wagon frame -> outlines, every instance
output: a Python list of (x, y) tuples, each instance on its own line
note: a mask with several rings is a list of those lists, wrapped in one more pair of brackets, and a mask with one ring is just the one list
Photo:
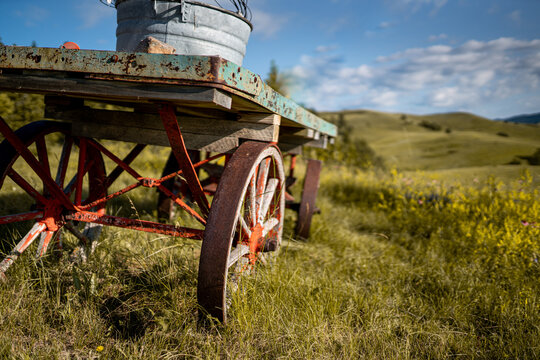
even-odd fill
[[(34, 122), (14, 132), (0, 116), (0, 132), (5, 138), (0, 147), (0, 190), (7, 176), (36, 202), (30, 211), (0, 216), (0, 225), (31, 220), (36, 223), (0, 264), (0, 276), (39, 237), (37, 256), (42, 257), (58, 231), (64, 228), (89, 247), (99, 232), (100, 226), (107, 225), (202, 241), (198, 280), (198, 300), (204, 316), (209, 315), (226, 322), (228, 296), (236, 277), (250, 270), (268, 254), (277, 250), (281, 242), (285, 206), (299, 211), (297, 234), (307, 239), (312, 216), (317, 211), (315, 203), (321, 166), (319, 161), (309, 161), (302, 199), (299, 203), (287, 191), (293, 183), (296, 158), (303, 146), (325, 147), (336, 137), (336, 127), (312, 114), (266, 85), (258, 75), (219, 57), (191, 56), (27, 47), (0, 47), (0, 90), (45, 94), (45, 118), (54, 120)], [(162, 198), (186, 212), (200, 224), (200, 228), (178, 226), (165, 223), (106, 215), (106, 203), (138, 187), (158, 188)], [(171, 147), (171, 165), (160, 178), (144, 177), (130, 165), (148, 144)], [(106, 139), (134, 143), (132, 150), (122, 160), (95, 139)], [(12, 166), (18, 161), (24, 161), (44, 183), (41, 191), (27, 182)], [(62, 149), (56, 169), (52, 169), (46, 139), (52, 134), (62, 137)], [(113, 193), (106, 191), (123, 172), (132, 176), (134, 183)], [(88, 101), (121, 106), (121, 110), (106, 110), (88, 107)], [(288, 175), (283, 166), (283, 152), (291, 156)], [(105, 171), (104, 158), (111, 160), (116, 166), (109, 174)], [(77, 169), (70, 181), (66, 175), (70, 161)], [(209, 174), (204, 180), (200, 176), (201, 168)], [(224, 166), (215, 166), (216, 159), (223, 159)], [(89, 224), (81, 229), (76, 227), (77, 223)]]

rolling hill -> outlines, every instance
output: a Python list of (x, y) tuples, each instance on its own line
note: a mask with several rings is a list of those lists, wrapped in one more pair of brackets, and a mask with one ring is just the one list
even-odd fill
[(331, 113), (321, 113), (322, 116), (336, 123), (344, 124), (351, 129), (351, 137), (365, 140), (385, 161), (387, 165), (402, 170), (430, 170), (460, 168), (528, 164), (526, 159), (534, 154), (540, 146), (540, 126), (536, 125), (494, 121), (471, 114), (462, 112), (427, 115), (416, 115), (380, 112), (367, 110), (359, 110)]
[(519, 115), (503, 119), (496, 119), (499, 121), (518, 123), (529, 124), (540, 124), (540, 113), (537, 113), (533, 114), (527, 114)]

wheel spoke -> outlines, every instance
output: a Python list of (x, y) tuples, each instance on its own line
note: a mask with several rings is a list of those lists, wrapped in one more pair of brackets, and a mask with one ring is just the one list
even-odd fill
[(31, 211), (31, 212), (15, 214), (10, 215), (0, 216), (0, 224), (5, 224), (24, 221), (37, 219), (42, 217), (43, 215), (43, 211)]
[(229, 268), (236, 263), (240, 259), (246, 255), (250, 253), (250, 247), (247, 245), (243, 244), (239, 244), (235, 249), (231, 251), (228, 261), (227, 268)]
[(252, 227), (256, 225), (256, 191), (255, 180), (256, 174), (253, 176), (250, 181), (249, 190), (249, 202), (250, 220), (250, 224)]
[[(39, 161), (42, 165), (45, 171), (49, 176), (51, 175), (50, 166), (50, 165), (47, 152), (47, 147), (44, 136), (40, 136), (36, 141), (36, 147)], [(47, 194), (48, 193), (47, 188), (45, 182), (43, 184), (43, 194)]]
[(79, 157), (77, 174), (77, 178), (75, 192), (75, 205), (79, 206), (81, 205), (82, 193), (83, 180), (85, 172), (86, 156), (86, 148), (87, 142), (82, 138), (79, 145)]
[(240, 221), (242, 229), (247, 237), (251, 237), (252, 233), (252, 232), (248, 226), (244, 218), (241, 215)]
[(12, 180), (37, 201), (42, 204), (46, 204), (48, 200), (35, 189), (25, 180), (13, 169), (9, 169), (8, 175)]
[(66, 136), (65, 141), (63, 146), (58, 168), (55, 180), (59, 187), (63, 188), (68, 165), (71, 153), (73, 142), (73, 138)]
[(34, 225), (21, 241), (16, 245), (12, 251), (0, 264), (0, 272), (5, 272), (13, 263), (40, 234), (46, 229), (46, 224), (39, 222), (34, 224)]
[(48, 248), (50, 242), (55, 232), (51, 231), (46, 231), (41, 233), (40, 241), (36, 254), (36, 258), (40, 258), (44, 255)]
[(277, 226), (279, 225), (279, 219), (278, 219), (274, 217), (272, 218), (271, 218), (264, 223), (262, 235), (264, 237), (266, 237), (267, 234)]
[(268, 180), (266, 189), (264, 193), (263, 192), (262, 204), (260, 208), (260, 211), (258, 215), (258, 222), (262, 224), (273, 200), (279, 183), (279, 179), (272, 178)]
[(256, 197), (257, 213), (257, 222), (261, 222), (260, 221), (262, 210), (263, 197), (266, 190), (268, 175), (271, 159), (267, 158), (261, 162), (258, 168), (257, 181)]

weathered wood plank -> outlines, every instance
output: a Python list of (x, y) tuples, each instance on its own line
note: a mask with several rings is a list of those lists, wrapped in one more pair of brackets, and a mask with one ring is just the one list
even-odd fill
[(281, 116), (276, 114), (262, 113), (239, 112), (238, 117), (238, 121), (242, 122), (255, 123), (263, 124), (280, 125), (281, 123)]
[[(150, 114), (120, 111), (93, 109), (87, 107), (75, 108), (66, 108), (50, 105), (46, 107), (45, 117), (59, 120), (97, 124), (104, 125), (113, 125), (119, 127), (138, 128), (140, 132), (144, 133), (145, 129), (165, 131), (161, 120), (157, 114)], [(239, 139), (246, 139), (271, 142), (277, 142), (279, 135), (279, 125), (260, 123), (253, 123), (207, 118), (200, 118), (179, 116), (178, 119), (181, 131), (193, 134), (227, 137), (233, 137)]]
[[(82, 121), (74, 121), (72, 125), (72, 133), (76, 136), (83, 136), (101, 139), (105, 139), (162, 146), (170, 146), (168, 137), (164, 130), (146, 129), (113, 125), (107, 124), (89, 123)], [(194, 134), (187, 132), (183, 132), (184, 141), (187, 149), (215, 152), (226, 152), (235, 149), (239, 144), (238, 138), (234, 137)]]
[(301, 146), (306, 146), (320, 148), (326, 148), (328, 144), (328, 137), (325, 135), (320, 136), (318, 139), (313, 139), (302, 137), (297, 136), (289, 134), (281, 134), (279, 140), (279, 144), (295, 144)]
[(5, 90), (18, 89), (16, 91), (47, 94), (58, 94), (109, 101), (120, 100), (144, 102), (172, 102), (176, 104), (201, 104), (211, 107), (231, 108), (232, 98), (223, 92), (213, 88), (192, 86), (176, 86), (130, 82), (115, 82), (100, 80), (93, 80), (73, 77), (68, 79), (49, 77), (9, 74), (3, 74), (0, 78), (0, 89)]
[(279, 141), (278, 146), (282, 153), (286, 153), (294, 155), (302, 155), (303, 151), (302, 145), (284, 143), (280, 142)]

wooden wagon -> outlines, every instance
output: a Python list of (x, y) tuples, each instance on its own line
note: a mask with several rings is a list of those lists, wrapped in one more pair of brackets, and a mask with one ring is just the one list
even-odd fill
[[(198, 300), (204, 313), (226, 322), (228, 285), (238, 275), (253, 268), (268, 253), (275, 252), (281, 244), (285, 206), (293, 207), (299, 212), (297, 230), (299, 236), (308, 237), (319, 180), (320, 162), (309, 161), (301, 202), (295, 202), (288, 190), (292, 182), (295, 161), (303, 146), (325, 147), (336, 135), (336, 128), (273, 90), (257, 75), (219, 57), (190, 56), (26, 47), (0, 47), (0, 90), (45, 94), (45, 120), (31, 123), (15, 131), (0, 117), (0, 133), (5, 137), (0, 146), (0, 191), (7, 177), (32, 199), (32, 207), (0, 216), (0, 225), (33, 220), (33, 226), (0, 264), (0, 276), (38, 238), (37, 257), (43, 256), (50, 244), (58, 241), (60, 230), (65, 229), (77, 237), (86, 248), (96, 239), (103, 224), (190, 239), (202, 240), (198, 279)], [(156, 188), (160, 191), (159, 214), (167, 218), (175, 205), (201, 225), (190, 227), (110, 215), (106, 213), (106, 203), (138, 187)], [(148, 144), (171, 147), (171, 156), (161, 178), (143, 177), (131, 164)], [(130, 152), (121, 159), (96, 138), (134, 143)], [(43, 184), (38, 187), (26, 180), (14, 165), (21, 162), (30, 167)], [(133, 184), (111, 193), (107, 190), (123, 172), (133, 177)], [(90, 102), (116, 105), (113, 110), (88, 106)], [(282, 153), (291, 156), (289, 174), (284, 170)], [(106, 172), (104, 157), (115, 163), (113, 171)], [(50, 140), (60, 145), (58, 154), (51, 154)]]

